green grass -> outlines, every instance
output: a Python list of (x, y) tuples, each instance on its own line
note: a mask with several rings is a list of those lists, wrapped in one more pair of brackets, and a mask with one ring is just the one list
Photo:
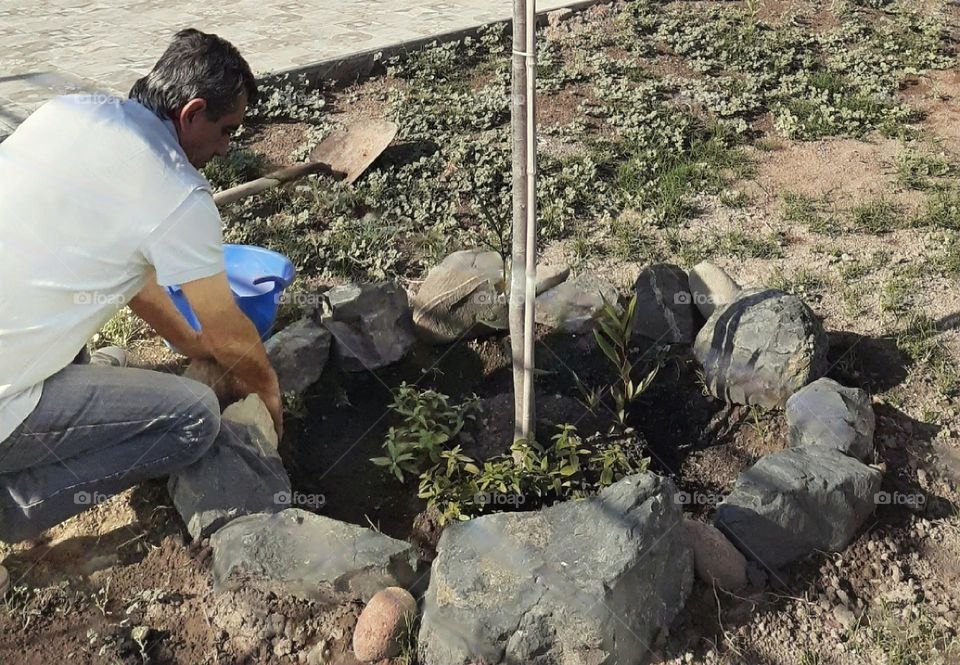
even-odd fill
[(825, 198), (817, 199), (804, 194), (790, 191), (786, 191), (781, 194), (781, 216), (784, 222), (802, 225), (811, 232), (835, 237), (846, 231), (834, 215), (824, 213), (822, 209), (826, 203)]
[(822, 291), (827, 286), (827, 280), (813, 271), (803, 268), (788, 276), (780, 270), (772, 276), (769, 281), (770, 286), (783, 292), (802, 297), (810, 297)]
[(909, 226), (909, 222), (899, 206), (882, 198), (878, 198), (853, 207), (850, 212), (851, 224), (857, 231), (880, 235), (892, 232)]
[(895, 314), (904, 314), (913, 310), (921, 299), (921, 295), (918, 291), (917, 283), (912, 279), (902, 275), (897, 275), (886, 281), (881, 288), (879, 303), (881, 312)]

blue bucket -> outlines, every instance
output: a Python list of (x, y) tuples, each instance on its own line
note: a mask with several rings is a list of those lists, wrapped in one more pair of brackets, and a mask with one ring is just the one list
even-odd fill
[[(276, 252), (256, 246), (225, 244), (223, 248), (226, 272), (231, 289), (239, 308), (251, 319), (262, 339), (266, 339), (270, 334), (275, 320), (281, 292), (292, 283), (296, 273), (294, 266), (288, 258)], [(185, 296), (179, 286), (171, 286), (166, 288), (174, 303), (194, 330), (200, 331), (200, 326)]]

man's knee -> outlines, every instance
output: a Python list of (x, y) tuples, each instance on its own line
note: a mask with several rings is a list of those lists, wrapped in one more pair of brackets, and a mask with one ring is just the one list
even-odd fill
[(182, 425), (179, 429), (179, 434), (184, 447), (184, 457), (187, 464), (197, 460), (210, 448), (220, 431), (220, 412), (218, 399), (213, 391), (208, 386), (190, 380), (190, 391), (195, 397), (188, 405), (183, 414)]

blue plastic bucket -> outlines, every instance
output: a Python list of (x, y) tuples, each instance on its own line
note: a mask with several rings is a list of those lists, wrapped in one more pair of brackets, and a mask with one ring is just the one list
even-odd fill
[[(276, 252), (256, 246), (225, 244), (223, 248), (226, 272), (230, 286), (238, 306), (253, 322), (262, 339), (266, 339), (270, 334), (275, 320), (281, 292), (292, 283), (296, 273), (294, 266), (288, 258)], [(179, 286), (170, 286), (167, 290), (172, 300), (193, 329), (200, 331), (200, 326), (187, 300)]]

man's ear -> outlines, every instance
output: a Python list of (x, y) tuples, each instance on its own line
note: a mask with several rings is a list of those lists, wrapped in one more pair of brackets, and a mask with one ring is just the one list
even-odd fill
[(201, 98), (194, 98), (187, 102), (180, 110), (178, 116), (179, 123), (181, 127), (187, 127), (194, 123), (201, 113), (205, 113), (207, 109), (207, 102)]

